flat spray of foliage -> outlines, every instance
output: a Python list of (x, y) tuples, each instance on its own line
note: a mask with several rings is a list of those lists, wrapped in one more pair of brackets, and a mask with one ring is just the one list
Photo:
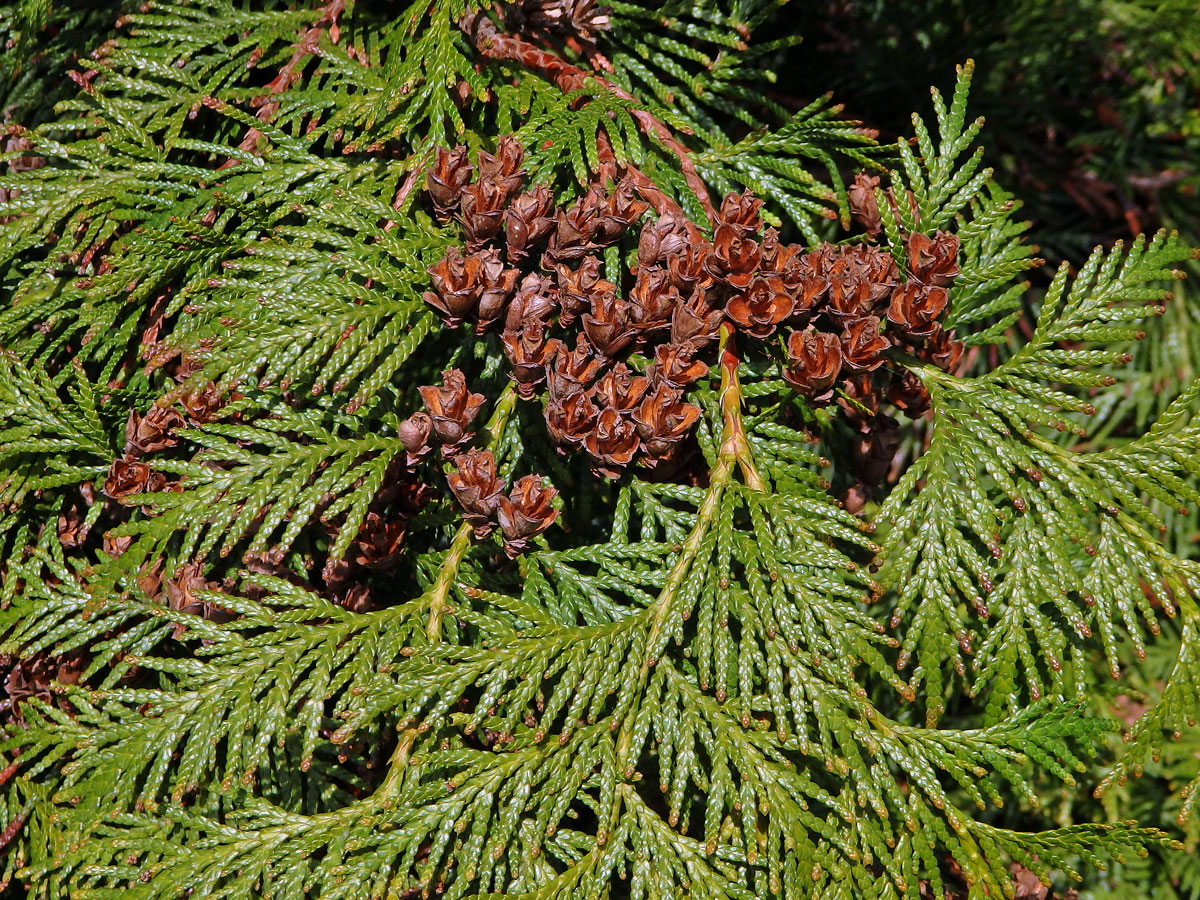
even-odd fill
[[(763, 61), (792, 40), (754, 37), (773, 3), (526, 2), (481, 10), (461, 0), (263, 6), (203, 0), (146, 3), (73, 68), (76, 85), (51, 115), (18, 97), (33, 127), (7, 123), (0, 189), (0, 547), (6, 680), (0, 810), (3, 878), (42, 898), (786, 898), (1013, 897), (1013, 874), (1089, 879), (1100, 865), (1168, 847), (1166, 835), (1128, 821), (1023, 833), (998, 825), (996, 809), (1037, 805), (1051, 780), (1070, 790), (1112, 728), (1088, 698), (1172, 616), (1183, 634), (1175, 670), (1098, 787), (1130, 777), (1195, 716), (1200, 665), (1200, 570), (1164, 548), (1156, 508), (1197, 502), (1200, 384), (1186, 384), (1145, 433), (1121, 444), (1080, 450), (1094, 389), (1108, 385), (1190, 251), (1167, 233), (1095, 253), (1079, 271), (1059, 269), (1026, 336), (1013, 338), (1034, 258), (1012, 200), (982, 167), (966, 105), (971, 68), (895, 148), (882, 148), (823, 101), (790, 113), (762, 91)], [(866, 167), (849, 191), (838, 173)]]

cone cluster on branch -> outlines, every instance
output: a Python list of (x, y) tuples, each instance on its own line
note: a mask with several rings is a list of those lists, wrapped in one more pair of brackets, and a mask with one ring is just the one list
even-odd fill
[(506, 485), (498, 478), (496, 460), (491, 452), (468, 447), (475, 433), (470, 429), (484, 402), (483, 395), (470, 392), (462, 371), (452, 368), (444, 373), (442, 386), (421, 386), (419, 390), (426, 409), (413, 414), (399, 426), (399, 437), (406, 450), (406, 462), (410, 470), (439, 443), (443, 457), (452, 458), (453, 468), (446, 478), (466, 522), (472, 526), (476, 539), (484, 539), (497, 527), (501, 529), (506, 554), (513, 558), (528, 549), (531, 539), (546, 530), (557, 519), (558, 511), (551, 504), (558, 491), (544, 483), (540, 475), (528, 475), (518, 480), (506, 495)]
[[(464, 147), (440, 151), (426, 182), (433, 209), (444, 220), (456, 215), (467, 239), (465, 252), (453, 247), (430, 269), (434, 289), (424, 296), (450, 326), (469, 321), (480, 335), (497, 329), (521, 397), (544, 395), (547, 429), (561, 450), (584, 449), (598, 472), (614, 478), (635, 461), (652, 468), (677, 453), (699, 417), (699, 409), (685, 400), (687, 388), (708, 372), (704, 358), (727, 321), (744, 340), (784, 350), (783, 377), (814, 407), (835, 402), (860, 437), (854, 453), (863, 482), (879, 483), (893, 447), (897, 424), (879, 409), (889, 403), (915, 419), (928, 410), (928, 390), (908, 369), (884, 366), (890, 354), (903, 353), (951, 370), (964, 348), (940, 323), (949, 306), (949, 288), (957, 272), (958, 237), (947, 233), (906, 235), (906, 269), (902, 271), (887, 248), (871, 243), (804, 247), (785, 243), (761, 219), (762, 201), (747, 193), (726, 195), (714, 220), (711, 240), (679, 213), (641, 222), (648, 208), (629, 179), (592, 184), (576, 203), (559, 209), (544, 185), (525, 190), (521, 146), (511, 138), (502, 138), (494, 156), (481, 152), (474, 168)], [(608, 269), (602, 255), (640, 224), (635, 264), (624, 278)], [(855, 184), (855, 212), (872, 233), (873, 182), (864, 176)]]

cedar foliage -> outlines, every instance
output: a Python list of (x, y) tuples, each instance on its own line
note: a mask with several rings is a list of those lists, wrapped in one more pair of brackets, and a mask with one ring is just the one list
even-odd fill
[[(5, 880), (38, 897), (821, 897), (1014, 896), (1014, 872), (1055, 882), (1171, 846), (1165, 833), (1126, 820), (1017, 830), (997, 810), (1039, 806), (1051, 780), (1074, 791), (1114, 727), (1092, 700), (1173, 618), (1180, 637), (1173, 671), (1096, 789), (1131, 778), (1194, 720), (1200, 648), (1197, 566), (1164, 544), (1162, 511), (1196, 504), (1197, 383), (1189, 384), (1133, 439), (1085, 446), (1087, 422), (1192, 252), (1170, 232), (1095, 251), (1076, 272), (1064, 264), (1036, 298), (1023, 279), (1039, 265), (1013, 201), (983, 164), (967, 102), (972, 68), (891, 148), (822, 100), (791, 114), (762, 89), (762, 64), (794, 39), (755, 37), (774, 4), (515, 3), (484, 10), (460, 0), (394, 5), (336, 0), (302, 8), (207, 0), (132, 7), (75, 72), (51, 116), (15, 69), (0, 182), (2, 641), (7, 672), (2, 806)], [(26, 3), (4, 13), (16, 43), (55, 17), (58, 35), (76, 35), (97, 13)], [(1032, 304), (1037, 315), (1027, 336), (1011, 328)], [(70, 44), (45, 53), (67, 66)]]

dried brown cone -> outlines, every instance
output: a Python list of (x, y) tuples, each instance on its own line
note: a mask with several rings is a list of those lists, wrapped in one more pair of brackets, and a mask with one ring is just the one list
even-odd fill
[(584, 256), (576, 268), (562, 264), (556, 266), (560, 308), (559, 324), (568, 329), (579, 315), (590, 309), (592, 294), (603, 280), (600, 273), (601, 260), (596, 256)]
[(400, 560), (407, 532), (407, 522), (402, 518), (387, 517), (375, 512), (369, 512), (347, 553), (347, 557), (354, 565), (377, 571), (388, 571), (394, 568)]
[(637, 258), (639, 268), (655, 265), (664, 265), (672, 258), (699, 240), (699, 231), (683, 215), (668, 213), (646, 223), (640, 232)]
[(501, 338), (506, 354), (512, 366), (510, 374), (522, 399), (532, 399), (535, 395), (537, 386), (546, 380), (547, 334), (545, 325), (537, 320), (532, 320), (519, 330), (502, 332)]
[(947, 372), (954, 372), (962, 358), (965, 348), (963, 342), (955, 339), (952, 332), (947, 331), (939, 326), (925, 341), (923, 346), (915, 351), (919, 357), (937, 366)]
[(161, 492), (166, 488), (166, 478), (162, 473), (154, 472), (145, 463), (126, 457), (115, 459), (111, 466), (104, 483), (103, 493), (113, 499), (121, 499), (137, 494)]
[(783, 371), (783, 378), (811, 402), (821, 404), (829, 402), (842, 367), (842, 357), (840, 341), (836, 334), (818, 331), (811, 326), (805, 330), (793, 332), (789, 337), (787, 345), (788, 365)]
[(603, 248), (604, 244), (598, 238), (601, 225), (599, 220), (602, 213), (606, 212), (607, 200), (601, 185), (592, 184), (581, 198), (567, 210), (560, 210), (555, 221), (555, 228), (551, 234), (545, 255), (550, 264), (569, 263)]
[(938, 286), (929, 287), (912, 280), (894, 291), (887, 310), (887, 318), (902, 334), (915, 338), (927, 338), (939, 328), (938, 320), (948, 307), (949, 299), (946, 289)]
[(485, 401), (484, 395), (469, 392), (464, 374), (459, 369), (451, 369), (443, 373), (443, 387), (421, 386), (419, 392), (432, 421), (433, 433), (444, 446), (443, 451), (448, 455), (471, 436), (468, 427), (475, 418)]
[(458, 209), (463, 191), (470, 182), (474, 169), (468, 162), (466, 146), (458, 146), (452, 149), (438, 148), (433, 168), (426, 174), (426, 189), (434, 206), (435, 212), (443, 220), (449, 219)]
[(173, 432), (186, 426), (186, 422), (182, 415), (173, 408), (154, 405), (144, 415), (140, 415), (135, 411), (131, 411), (126, 427), (126, 441), (124, 451), (126, 456), (137, 456), (175, 446), (178, 442)]
[(708, 371), (708, 366), (695, 358), (691, 346), (667, 343), (656, 347), (654, 361), (647, 369), (647, 376), (652, 384), (664, 384), (679, 388), (685, 388), (702, 378)]
[(601, 408), (610, 408), (622, 413), (630, 413), (649, 389), (649, 380), (644, 376), (636, 375), (623, 363), (616, 363), (604, 373), (592, 389), (593, 398)]
[(939, 230), (928, 236), (919, 232), (914, 232), (908, 235), (907, 242), (908, 267), (913, 276), (925, 285), (948, 286), (959, 273), (959, 267), (957, 258), (960, 242), (957, 235)]
[(729, 193), (723, 198), (717, 219), (718, 224), (733, 226), (745, 234), (755, 234), (763, 231), (763, 224), (760, 214), (763, 203), (761, 199), (754, 197), (748, 189), (741, 194)]
[(600, 410), (587, 392), (580, 388), (573, 392), (556, 396), (551, 394), (545, 410), (545, 419), (550, 436), (560, 448), (582, 446), (588, 435), (593, 433)]
[(499, 137), (495, 155), (480, 150), (478, 158), (478, 165), (481, 180), (490, 178), (504, 195), (506, 202), (517, 194), (525, 183), (525, 174), (521, 167), (524, 155), (524, 150), (520, 142), (510, 135)]
[(522, 0), (505, 6), (505, 19), (513, 30), (520, 31), (524, 27), (539, 28), (563, 35), (573, 35), (590, 42), (595, 40), (598, 33), (609, 30), (610, 24), (610, 10), (592, 0)]
[(740, 226), (722, 224), (717, 226), (710, 252), (705, 263), (707, 272), (716, 279), (723, 280), (735, 289), (745, 288), (758, 270), (761, 256), (761, 246)]
[(535, 325), (545, 327), (558, 309), (560, 292), (552, 280), (541, 274), (534, 272), (524, 277), (505, 314), (504, 330), (511, 332)]
[(832, 320), (843, 328), (848, 323), (872, 315), (876, 305), (874, 298), (875, 291), (870, 279), (869, 272), (856, 260), (843, 254), (836, 259), (828, 271), (828, 303), (823, 312)]
[(911, 418), (916, 419), (921, 417), (929, 410), (931, 401), (930, 392), (922, 380), (912, 371), (905, 369), (897, 376), (893, 376), (889, 381), (887, 392), (888, 400)]
[(481, 332), (502, 315), (515, 288), (519, 272), (515, 269), (505, 268), (497, 250), (493, 248), (464, 256), (458, 248), (453, 246), (448, 248), (444, 257), (429, 270), (432, 278), (433, 291), (423, 295), (425, 301), (439, 311), (447, 325), (454, 327), (469, 319), (476, 320), (476, 329)]
[(455, 470), (447, 475), (448, 484), (464, 514), (465, 521), (472, 526), (476, 539), (481, 539), (491, 532), (495, 523), (495, 515), (505, 486), (496, 476), (496, 462), (490, 451), (472, 449), (454, 458)]
[(871, 237), (878, 237), (882, 231), (882, 222), (875, 192), (879, 185), (879, 177), (870, 175), (864, 172), (860, 172), (855, 175), (854, 183), (848, 188), (847, 193), (851, 215)]
[(585, 337), (580, 334), (573, 349), (568, 350), (562, 341), (553, 338), (548, 344), (546, 357), (549, 394), (551, 398), (565, 397), (583, 390), (592, 384), (603, 369), (605, 361), (597, 356), (595, 350)]
[(402, 422), (397, 429), (399, 438), (406, 451), (406, 466), (413, 466), (431, 450), (431, 442), (433, 427), (433, 421), (430, 415), (422, 411), (418, 411)]
[(759, 340), (764, 340), (774, 333), (777, 327), (792, 315), (794, 302), (779, 276), (755, 276), (744, 291), (731, 298), (726, 306), (726, 315), (741, 331)]
[(539, 185), (531, 190), (517, 196), (505, 212), (504, 221), (508, 262), (516, 264), (523, 260), (531, 248), (549, 236), (555, 225), (555, 210), (550, 190), (544, 185)]
[(511, 559), (528, 549), (532, 538), (548, 529), (558, 516), (559, 511), (553, 507), (552, 503), (558, 492), (552, 487), (544, 484), (541, 475), (527, 475), (516, 482), (508, 496), (501, 496), (496, 514), (504, 539), (504, 550)]
[[(230, 621), (236, 617), (232, 612), (216, 603), (199, 595), (203, 593), (219, 593), (219, 583), (205, 579), (202, 562), (191, 561), (178, 568), (173, 576), (165, 581), (165, 590), (168, 606), (172, 609), (220, 623)], [(180, 636), (185, 628), (176, 628), (176, 637)]]
[(464, 229), (466, 248), (469, 252), (477, 252), (500, 233), (509, 199), (508, 194), (502, 184), (492, 177), (481, 177), (477, 182), (464, 189), (461, 199), (459, 217)]
[(629, 296), (629, 317), (641, 340), (645, 340), (654, 333), (668, 329), (674, 310), (681, 302), (679, 291), (673, 284), (666, 270), (659, 267), (640, 267), (634, 286)]
[(634, 412), (633, 417), (645, 456), (642, 463), (652, 468), (661, 460), (667, 457), (692, 430), (701, 413), (699, 407), (682, 401), (682, 391), (667, 384), (659, 384), (654, 391), (645, 397)]
[(858, 371), (872, 371), (880, 367), (885, 361), (885, 353), (891, 346), (890, 341), (879, 332), (879, 320), (873, 317), (868, 317), (848, 323), (842, 335), (842, 351), (843, 363), (847, 368)]
[(688, 296), (685, 302), (677, 306), (672, 316), (670, 342), (675, 345), (687, 346), (695, 353), (718, 339), (720, 325), (724, 319), (723, 311), (713, 306), (709, 299), (708, 291), (698, 288)]
[(182, 395), (181, 404), (189, 420), (194, 424), (203, 424), (213, 421), (220, 410), (233, 395), (227, 397), (221, 390), (215, 382), (209, 382), (202, 387), (195, 388)]
[(638, 332), (631, 319), (630, 303), (618, 294), (616, 286), (602, 279), (595, 287), (590, 297), (591, 303), (590, 312), (582, 316), (583, 329), (590, 343), (598, 353), (611, 358), (616, 356), (632, 342)]
[(631, 421), (612, 408), (604, 408), (598, 416), (594, 427), (584, 438), (583, 445), (596, 462), (595, 469), (598, 473), (611, 478), (619, 477), (622, 470), (632, 462), (640, 446), (640, 441), (635, 427)]
[(599, 239), (606, 244), (615, 243), (641, 218), (649, 207), (647, 203), (638, 199), (636, 189), (632, 181), (624, 178), (607, 197), (604, 210), (597, 216), (597, 232)]

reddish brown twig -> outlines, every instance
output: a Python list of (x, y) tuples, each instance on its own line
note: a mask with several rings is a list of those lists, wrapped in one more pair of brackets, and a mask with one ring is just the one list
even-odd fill
[[(566, 94), (582, 89), (590, 82), (597, 84), (622, 99), (635, 103), (639, 102), (634, 96), (611, 82), (587, 72), (551, 53), (521, 39), (502, 33), (490, 19), (478, 12), (471, 12), (460, 20), (460, 27), (469, 36), (478, 52), (486, 58), (512, 61), (551, 80)], [(631, 110), (631, 114), (644, 133), (653, 136), (678, 157), (685, 182), (698, 199), (711, 222), (716, 214), (705, 183), (697, 171), (687, 148), (675, 138), (668, 126), (647, 110)]]
[[(307, 28), (293, 46), (292, 55), (272, 80), (266, 86), (266, 93), (252, 100), (250, 105), (259, 107), (255, 116), (262, 122), (269, 123), (280, 108), (280, 102), (275, 98), (289, 90), (301, 76), (301, 63), (318, 51), (321, 37), (327, 31), (335, 44), (339, 37), (338, 20), (345, 8), (346, 0), (330, 0), (321, 8), (321, 14), (311, 27)], [(263, 134), (259, 129), (251, 127), (238, 147), (247, 152), (255, 152), (259, 140)], [(235, 164), (235, 160), (230, 159), (220, 169)]]

